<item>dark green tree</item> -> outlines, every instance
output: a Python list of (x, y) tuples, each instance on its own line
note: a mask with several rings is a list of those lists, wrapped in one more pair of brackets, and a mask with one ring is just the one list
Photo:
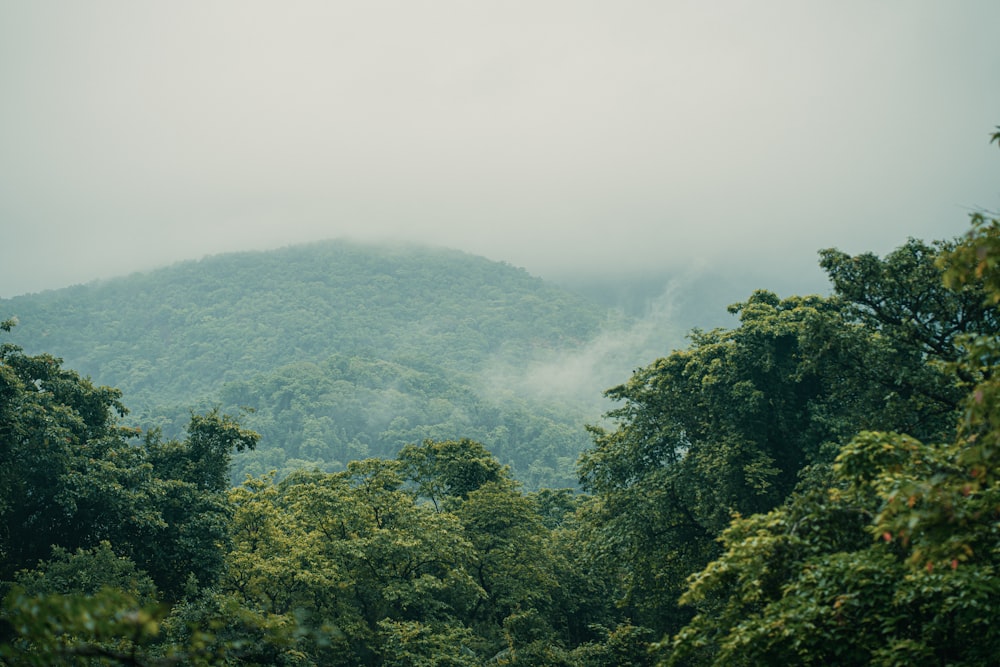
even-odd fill
[(954, 248), (954, 244), (910, 242), (882, 259), (869, 254), (853, 257), (830, 249), (820, 254), (835, 288), (832, 297), (797, 297), (781, 300), (769, 292), (755, 292), (747, 302), (729, 308), (741, 318), (737, 329), (693, 333), (690, 349), (675, 352), (634, 373), (630, 381), (606, 393), (623, 405), (608, 414), (614, 428), (592, 428), (595, 445), (580, 458), (581, 483), (597, 497), (594, 514), (600, 539), (590, 545), (595, 557), (621, 573), (621, 603), (628, 618), (659, 631), (676, 631), (688, 618), (676, 603), (688, 577), (721, 553), (716, 539), (734, 516), (761, 513), (778, 506), (795, 489), (804, 466), (831, 461), (839, 446), (863, 429), (901, 430), (929, 440), (947, 436), (961, 401), (963, 379), (945, 371), (941, 364), (954, 362), (962, 351), (961, 334), (996, 332), (998, 322), (993, 312), (982, 306), (983, 291), (973, 284), (957, 292), (943, 288), (937, 259)]
[(979, 321), (968, 326), (890, 318), (900, 345), (923, 346), (929, 359), (939, 349), (958, 359), (942, 365), (956, 387), (964, 389), (959, 411), (950, 413), (958, 428), (941, 444), (927, 444), (914, 437), (890, 431), (860, 433), (841, 449), (833, 465), (816, 469), (782, 508), (737, 520), (723, 533), (724, 554), (693, 578), (683, 601), (699, 609), (693, 621), (666, 644), (671, 665), (844, 664), (901, 665), (991, 665), (1000, 647), (1000, 585), (996, 582), (1000, 555), (1000, 482), (997, 444), (1000, 440), (1000, 391), (996, 370), (1000, 364), (1000, 346), (992, 324), (1000, 297), (1000, 222), (976, 215), (969, 238), (937, 255), (937, 276), (961, 298), (979, 299), (967, 312), (984, 312)]
[(225, 554), (229, 547), (231, 510), (226, 493), (228, 486), (228, 469), (232, 452), (254, 449), (259, 437), (256, 433), (242, 428), (236, 420), (213, 410), (204, 415), (192, 414), (187, 437), (181, 441), (163, 441), (157, 432), (148, 434), (144, 442), (146, 457), (155, 479), (156, 505), (162, 520), (144, 532), (142, 541), (130, 551), (133, 559), (156, 580), (166, 598), (176, 601), (192, 583), (202, 586), (211, 586), (221, 573)]
[[(236, 421), (215, 411), (192, 416), (187, 439), (163, 442), (157, 433), (148, 434), (141, 445), (132, 443), (137, 431), (118, 424), (125, 411), (118, 390), (94, 386), (89, 380), (61, 367), (61, 360), (47, 355), (25, 355), (17, 345), (0, 345), (0, 546), (0, 581), (9, 581), (17, 570), (31, 568), (50, 555), (53, 544), (71, 551), (92, 548), (106, 540), (116, 552), (129, 557), (154, 578), (162, 594), (175, 600), (191, 573), (204, 585), (216, 577), (225, 547), (228, 515), (225, 493), (230, 452), (254, 447), (258, 435), (241, 428)], [(14, 322), (5, 322), (2, 329), (9, 331)]]
[(597, 496), (593, 515), (600, 527), (591, 546), (595, 557), (621, 573), (624, 611), (637, 622), (660, 631), (686, 620), (677, 609), (675, 604), (688, 574), (702, 567), (716, 554), (715, 538), (735, 512), (752, 513), (774, 506), (793, 488), (798, 470), (819, 452), (820, 445), (832, 436), (829, 427), (811, 420), (810, 404), (823, 395), (822, 377), (804, 366), (804, 347), (815, 320), (836, 316), (833, 304), (819, 297), (780, 300), (769, 292), (757, 292), (746, 302), (731, 309), (741, 317), (741, 327), (730, 331), (694, 332), (690, 350), (679, 351), (635, 372), (628, 383), (608, 391), (608, 396), (624, 404), (607, 415), (618, 425), (612, 430), (593, 427), (595, 446), (581, 457), (581, 484)]
[[(134, 432), (118, 425), (117, 418), (125, 413), (118, 390), (97, 386), (73, 372), (62, 368), (60, 359), (47, 355), (25, 355), (17, 345), (0, 344), (0, 558), (0, 581), (10, 581), (14, 573), (50, 556), (52, 544), (71, 550), (94, 547), (103, 539), (115, 544), (127, 543), (161, 522), (152, 490), (152, 467), (145, 461), (142, 450), (128, 443)], [(0, 328), (8, 332), (15, 323), (7, 320)]]

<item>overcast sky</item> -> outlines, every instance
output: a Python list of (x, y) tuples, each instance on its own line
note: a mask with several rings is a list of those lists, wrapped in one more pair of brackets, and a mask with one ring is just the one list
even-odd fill
[(181, 2), (0, 0), (0, 297), (58, 287), (225, 251), (268, 248), (324, 238), (401, 239), (450, 246), (512, 263), (545, 277), (720, 266), (762, 274), (812, 272), (819, 247), (885, 252), (911, 236), (942, 239), (965, 231), (970, 210), (1000, 208), (1000, 153), (987, 137), (1000, 120), (1000, 3), (995, 0), (715, 1), (326, 0)]

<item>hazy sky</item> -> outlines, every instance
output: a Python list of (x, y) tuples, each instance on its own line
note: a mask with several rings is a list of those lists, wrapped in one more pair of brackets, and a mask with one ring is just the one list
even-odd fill
[(230, 250), (259, 249), (324, 238), (405, 239), (450, 246), (513, 263), (542, 276), (672, 268), (689, 265), (739, 267), (764, 275), (815, 271), (815, 250), (824, 247), (885, 252), (909, 237), (943, 238), (963, 232), (970, 209), (1000, 209), (1000, 153), (987, 137), (1000, 120), (1000, 3), (995, 0), (715, 1), (324, 0), (179, 2), (0, 0), (0, 297), (62, 286)]

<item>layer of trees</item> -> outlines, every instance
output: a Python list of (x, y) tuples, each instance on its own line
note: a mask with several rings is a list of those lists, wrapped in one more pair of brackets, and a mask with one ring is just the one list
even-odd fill
[(6, 664), (310, 664), (339, 665), (480, 664), (486, 659), (529, 661), (563, 645), (598, 654), (604, 651), (586, 620), (614, 618), (607, 594), (592, 610), (578, 607), (594, 584), (585, 563), (571, 554), (574, 509), (581, 500), (568, 491), (527, 494), (485, 447), (469, 439), (405, 445), (396, 458), (352, 461), (343, 472), (297, 471), (278, 483), (270, 473), (229, 488), (227, 471), (233, 451), (255, 448), (259, 436), (218, 412), (192, 416), (185, 439), (170, 440), (117, 425), (123, 410), (117, 390), (94, 386), (47, 355), (30, 356), (7, 343), (0, 350), (0, 444), (4, 464), (0, 585), (5, 596), (0, 633), (0, 659)]
[(335, 354), (386, 359), (419, 359), (451, 372), (470, 373), (499, 358), (512, 363), (525, 363), (538, 350), (577, 344), (592, 337), (605, 317), (604, 309), (514, 267), (455, 251), (415, 246), (383, 246), (331, 241), (269, 251), (225, 254), (102, 282), (0, 300), (2, 308), (21, 321), (10, 339), (30, 352), (56, 352), (78, 371), (124, 391), (130, 410), (139, 411), (200, 396), (214, 397), (220, 386), (300, 361), (321, 361)]
[(738, 329), (692, 333), (692, 345), (637, 371), (627, 383), (608, 392), (623, 405), (612, 413), (617, 429), (593, 429), (596, 446), (583, 455), (580, 467), (584, 488), (601, 500), (600, 542), (608, 567), (620, 570), (626, 583), (624, 600), (634, 619), (662, 633), (674, 633), (689, 619), (690, 609), (677, 604), (690, 575), (723, 553), (717, 538), (735, 515), (757, 515), (778, 507), (805, 480), (818, 479), (853, 435), (870, 429), (904, 432), (922, 440), (941, 441), (953, 432), (957, 412), (968, 387), (960, 380), (969, 374), (955, 365), (963, 351), (960, 335), (995, 334), (999, 322), (981, 289), (970, 287), (955, 292), (945, 287), (936, 261), (954, 251), (953, 243), (926, 244), (913, 239), (883, 259), (868, 254), (854, 257), (829, 249), (820, 255), (834, 285), (834, 296), (780, 299), (770, 292), (756, 291), (747, 302), (730, 307), (741, 318)]
[(530, 487), (575, 485), (574, 460), (588, 440), (583, 424), (598, 417), (600, 409), (564, 400), (528, 400), (493, 380), (494, 369), (522, 369), (530, 362), (592, 339), (606, 322), (605, 309), (510, 266), (454, 251), (327, 242), (266, 252), (221, 255), (109, 281), (0, 300), (0, 312), (20, 320), (8, 338), (30, 353), (51, 352), (94, 382), (119, 388), (129, 409), (127, 424), (149, 430), (157, 427), (167, 438), (181, 438), (192, 409), (201, 413), (217, 406), (231, 415), (252, 407), (241, 419), (264, 436), (253, 456), (236, 456), (232, 482), (275, 468), (283, 473), (306, 465), (341, 471), (349, 460), (371, 456), (392, 457), (405, 442), (468, 437), (482, 441)]
[(899, 299), (882, 299), (871, 293), (879, 275), (868, 273), (865, 261), (847, 263), (845, 292), (854, 295), (859, 320), (889, 332), (896, 346), (918, 349), (941, 381), (914, 383), (921, 406), (954, 401), (950, 427), (930, 419), (908, 433), (887, 418), (879, 431), (863, 430), (835, 452), (832, 462), (819, 462), (804, 470), (793, 494), (769, 512), (736, 518), (723, 532), (717, 559), (691, 578), (681, 600), (697, 613), (688, 625), (662, 643), (669, 665), (839, 664), (992, 665), (1000, 647), (1000, 579), (1000, 482), (998, 478), (998, 361), (996, 307), (999, 302), (1000, 222), (976, 215), (968, 239), (957, 247), (943, 247), (933, 267), (942, 273), (948, 291), (911, 291), (921, 301), (922, 311), (898, 310)]
[(473, 439), (487, 446), (493, 454), (511, 466), (516, 478), (530, 488), (575, 486), (575, 456), (587, 443), (585, 411), (568, 404), (544, 405), (512, 393), (501, 398), (487, 399), (454, 374), (426, 364), (406, 363), (337, 355), (319, 364), (302, 362), (247, 381), (227, 385), (220, 394), (222, 408), (234, 414), (249, 408), (242, 421), (270, 445), (234, 457), (231, 475), (234, 482), (275, 469), (280, 479), (297, 469), (343, 470), (348, 461), (372, 457), (393, 457), (403, 445), (424, 440)]
[[(1000, 342), (1000, 221), (976, 214), (968, 237), (946, 242), (909, 241), (885, 257), (826, 250), (820, 256), (834, 289), (830, 297), (790, 297), (759, 291), (731, 308), (737, 327), (693, 332), (690, 345), (642, 368), (607, 394), (618, 403), (579, 460), (580, 491), (528, 490), (478, 440), (432, 437), (403, 443), (391, 457), (357, 458), (338, 470), (309, 469), (252, 475), (233, 488), (227, 478), (236, 451), (256, 449), (260, 435), (218, 410), (193, 415), (180, 439), (123, 426), (122, 395), (63, 368), (60, 360), (5, 344), (0, 349), (0, 584), (4, 597), (0, 641), (2, 664), (487, 665), (762, 665), (766, 664), (987, 665), (1000, 651)], [(341, 372), (392, 373), (413, 382), (446, 381), (345, 357), (315, 371), (318, 389)], [(281, 383), (259, 389), (258, 401), (281, 400)]]

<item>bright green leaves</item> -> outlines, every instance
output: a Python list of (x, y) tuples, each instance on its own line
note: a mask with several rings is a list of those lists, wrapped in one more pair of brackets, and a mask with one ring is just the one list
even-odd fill
[(458, 440), (434, 441), (426, 440), (420, 445), (404, 445), (397, 457), (407, 478), (416, 484), (418, 495), (431, 501), (437, 509), (441, 501), (447, 497), (462, 498), (489, 482), (495, 482), (509, 478), (509, 469), (502, 467), (493, 456), (482, 444), (466, 439)]
[(302, 570), (309, 565), (310, 555), (305, 551), (306, 541), (294, 531), (282, 509), (278, 490), (268, 477), (247, 480), (244, 484), (230, 491), (229, 500), (233, 507), (231, 536), (233, 543), (225, 558), (226, 566), (220, 584), (223, 589), (231, 591), (250, 607), (265, 612), (279, 614), (289, 613), (308, 592), (309, 585), (317, 583), (321, 586), (329, 582), (309, 581), (310, 577), (304, 577)]
[(917, 543), (947, 542), (943, 534), (891, 534), (877, 510), (895, 490), (896, 481), (906, 476), (907, 459), (923, 460), (922, 446), (911, 439), (865, 434), (849, 445), (835, 468), (812, 477), (784, 506), (769, 513), (736, 520), (723, 534), (724, 554), (694, 577), (681, 603), (696, 605), (700, 613), (664, 647), (669, 665), (842, 664), (902, 665), (908, 655), (917, 664), (960, 664), (987, 664), (982, 642), (996, 642), (997, 613), (994, 603), (1000, 588), (996, 582), (994, 564), (972, 567), (966, 562), (940, 567), (911, 567)]
[(338, 665), (368, 662), (371, 653), (385, 653), (388, 660), (445, 645), (447, 638), (469, 635), (458, 620), (465, 617), (485, 594), (469, 573), (466, 565), (473, 560), (472, 547), (457, 516), (418, 502), (413, 494), (403, 489), (398, 462), (372, 459), (351, 463), (344, 473), (298, 473), (275, 486), (270, 478), (251, 479), (232, 491), (234, 549), (229, 553), (222, 588), (239, 598), (243, 607), (256, 613), (291, 619), (295, 612), (304, 614), (308, 624), (326, 626), (332, 651), (340, 654)]
[(910, 564), (916, 567), (947, 567), (968, 561), (979, 553), (977, 560), (989, 559), (989, 552), (997, 543), (996, 530), (982, 519), (996, 510), (982, 503), (982, 493), (974, 489), (974, 479), (959, 462), (964, 452), (947, 445), (926, 445), (906, 436), (889, 433), (863, 433), (846, 447), (837, 459), (838, 474), (853, 485), (870, 487), (878, 496), (877, 512), (869, 530), (877, 539), (899, 543)]
[(682, 604), (696, 606), (698, 613), (691, 622), (677, 634), (669, 648), (670, 665), (745, 664), (736, 660), (732, 649), (726, 649), (726, 657), (719, 657), (725, 647), (742, 640), (733, 637), (745, 635), (743, 628), (754, 624), (762, 611), (783, 598), (788, 581), (811, 559), (830, 551), (865, 549), (873, 541), (864, 529), (871, 516), (868, 503), (855, 492), (848, 492), (835, 482), (829, 466), (817, 466), (806, 471), (799, 491), (786, 504), (767, 513), (735, 519), (720, 538), (723, 548), (722, 555), (690, 579), (688, 590), (681, 599)]
[(884, 642), (883, 633), (891, 627), (891, 619), (874, 616), (872, 612), (891, 610), (895, 584), (899, 573), (897, 563), (889, 553), (873, 550), (854, 554), (841, 553), (808, 561), (803, 565), (801, 574), (780, 599), (765, 608), (764, 613), (736, 625), (722, 645), (715, 664), (866, 664), (873, 650)]
[[(212, 605), (237, 600), (241, 609), (272, 622), (300, 623), (328, 642), (322, 647), (307, 636), (295, 645), (311, 656), (324, 655), (324, 664), (478, 664), (498, 653), (527, 656), (544, 647), (567, 647), (589, 619), (585, 604), (562, 589), (585, 590), (584, 576), (554, 548), (553, 529), (546, 527), (537, 496), (524, 494), (481, 444), (469, 441), (428, 441), (405, 449), (398, 460), (369, 459), (353, 462), (341, 473), (299, 472), (275, 485), (272, 477), (252, 478), (231, 492), (233, 544)], [(545, 494), (546, 516), (556, 524), (564, 546), (573, 542), (569, 526), (575, 506), (562, 493)], [(229, 638), (240, 639), (237, 628)], [(569, 619), (575, 609), (579, 619)]]
[(939, 265), (943, 271), (944, 284), (953, 289), (971, 289), (974, 294), (978, 293), (976, 285), (980, 283), (988, 296), (985, 300), (992, 305), (1000, 304), (1000, 221), (977, 212), (971, 216), (972, 228), (968, 233), (968, 241), (954, 248), (952, 252), (942, 259)]
[(417, 621), (394, 621), (386, 619), (379, 623), (379, 634), (383, 638), (379, 651), (381, 663), (384, 667), (477, 667), (484, 663), (470, 647), (478, 643), (470, 630), (459, 624), (430, 624)]
[(777, 596), (744, 607), (742, 616), (715, 617), (706, 610), (674, 638), (669, 665), (848, 664), (989, 665), (995, 655), (998, 615), (995, 603), (1000, 590), (994, 571), (963, 568), (930, 573), (909, 570), (888, 546), (877, 545), (866, 549), (825, 553), (795, 563), (795, 573)]

